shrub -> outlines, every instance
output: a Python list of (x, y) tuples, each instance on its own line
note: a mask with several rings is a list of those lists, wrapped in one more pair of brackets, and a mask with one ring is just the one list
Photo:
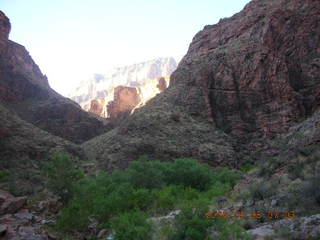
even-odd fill
[(9, 172), (1, 171), (0, 172), (0, 182), (4, 182), (8, 180), (10, 175), (10, 173)]
[(72, 231), (76, 230), (81, 231), (86, 230), (89, 223), (89, 219), (90, 213), (88, 208), (84, 208), (80, 202), (76, 201), (72, 201), (72, 202), (68, 204), (65, 208), (62, 209), (61, 213), (58, 218), (58, 224), (57, 226), (58, 230), (67, 232), (72, 230)]
[(267, 198), (272, 196), (276, 191), (276, 186), (275, 182), (258, 182), (260, 183), (255, 183), (249, 186), (249, 188), (250, 194), (253, 199), (262, 200), (267, 199)]
[(208, 211), (208, 206), (209, 202), (202, 199), (186, 203), (182, 208), (181, 206), (181, 213), (177, 216), (172, 229), (169, 233), (169, 240), (180, 240), (184, 239), (201, 240), (208, 239), (208, 233), (207, 231), (209, 227), (213, 225), (213, 221), (205, 218), (205, 216)]
[(162, 163), (158, 161), (135, 161), (130, 164), (128, 171), (129, 179), (132, 184), (137, 188), (148, 188), (146, 189), (160, 188), (164, 186), (165, 184), (165, 177), (164, 172), (166, 167), (166, 163)]
[(186, 187), (190, 187), (202, 191), (204, 191), (208, 189), (212, 182), (212, 172), (208, 165), (198, 163), (195, 159), (185, 158), (178, 158), (175, 162), (171, 164), (169, 169), (166, 175), (167, 184), (177, 185), (181, 185)]
[(75, 185), (78, 181), (84, 177), (84, 174), (79, 170), (74, 167), (74, 164), (67, 155), (57, 154), (52, 156), (49, 160), (49, 162), (45, 165), (43, 169), (45, 174), (48, 179), (47, 184), (47, 188), (60, 197), (61, 201), (66, 202), (70, 199), (75, 189)]
[(218, 181), (216, 181), (210, 188), (206, 193), (206, 196), (210, 199), (214, 197), (222, 196), (224, 195), (231, 190), (231, 187), (229, 183), (222, 183)]
[[(170, 240), (183, 240), (185, 239), (200, 240), (219, 239), (217, 240), (238, 239), (248, 239), (249, 236), (245, 233), (244, 229), (237, 223), (228, 221), (227, 219), (209, 219), (205, 218), (209, 208), (208, 207), (209, 201), (202, 199), (189, 202), (181, 208), (181, 213), (177, 216), (171, 231), (169, 231), (168, 238)], [(213, 238), (213, 232), (215, 232), (214, 236)]]
[(152, 226), (150, 222), (148, 222), (146, 216), (141, 212), (136, 211), (132, 211), (130, 212), (126, 212), (116, 217), (111, 220), (111, 226), (115, 233), (114, 239), (117, 240), (147, 240), (151, 239), (150, 232)]
[(244, 165), (239, 169), (243, 172), (246, 173), (247, 173), (253, 169), (254, 169), (254, 165), (250, 164), (246, 164)]
[(240, 178), (238, 174), (232, 171), (227, 168), (220, 168), (214, 173), (213, 182), (220, 182), (225, 184), (229, 184), (232, 189)]
[(303, 172), (302, 172), (304, 168), (304, 163), (300, 161), (298, 162), (296, 162), (292, 164), (288, 167), (288, 171), (290, 179), (295, 180), (293, 179), (299, 178), (303, 178)]

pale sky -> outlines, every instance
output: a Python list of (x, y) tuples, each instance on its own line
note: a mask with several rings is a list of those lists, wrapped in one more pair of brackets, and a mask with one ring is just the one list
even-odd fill
[(160, 57), (185, 55), (194, 35), (206, 25), (217, 23), (220, 18), (229, 17), (241, 10), (250, 0), (102, 0), (0, 0), (0, 8), (9, 18), (12, 24), (10, 39), (25, 46), (43, 73), (47, 75), (50, 85), (61, 94), (65, 95), (74, 89), (79, 81), (89, 79), (95, 73), (103, 73), (114, 67), (132, 64)]

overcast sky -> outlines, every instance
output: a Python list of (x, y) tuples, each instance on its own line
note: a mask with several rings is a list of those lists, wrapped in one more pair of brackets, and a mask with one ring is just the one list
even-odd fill
[(44, 74), (48, 76), (50, 85), (60, 93), (65, 95), (75, 87), (77, 82), (90, 78), (95, 73), (102, 73), (116, 66), (121, 66), (161, 57), (183, 55), (187, 52), (188, 47), (194, 35), (206, 25), (217, 23), (220, 18), (229, 17), (238, 12), (250, 1), (248, 0), (105, 0), (0, 0), (0, 8), (10, 19), (12, 25), (10, 39), (25, 46)]

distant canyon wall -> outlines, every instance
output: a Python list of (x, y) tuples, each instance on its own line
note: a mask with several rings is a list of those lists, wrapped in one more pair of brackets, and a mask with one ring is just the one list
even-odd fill
[(95, 74), (93, 79), (81, 82), (74, 92), (68, 96), (78, 103), (85, 110), (100, 116), (113, 119), (126, 116), (133, 110), (143, 105), (157, 94), (163, 91), (169, 86), (170, 76), (177, 67), (177, 61), (172, 57), (168, 57), (164, 58), (159, 58), (144, 62), (123, 67), (116, 68), (105, 74)]

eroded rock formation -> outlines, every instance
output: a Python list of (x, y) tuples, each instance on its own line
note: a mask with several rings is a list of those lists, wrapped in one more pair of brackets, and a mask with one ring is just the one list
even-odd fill
[[(134, 87), (139, 87), (141, 90), (141, 106), (147, 101), (158, 93), (164, 90), (169, 84), (169, 77), (176, 68), (177, 64), (176, 60), (172, 57), (168, 57), (166, 58), (159, 58), (144, 62), (114, 69), (104, 74), (95, 74), (91, 80), (81, 82), (74, 92), (70, 94), (70, 98), (79, 103), (82, 108), (87, 111), (90, 111), (92, 101), (95, 100), (99, 102), (102, 98), (107, 103), (114, 100), (114, 89), (119, 86)], [(102, 114), (98, 116), (104, 117)], [(106, 117), (109, 114), (105, 114)]]
[(139, 90), (139, 88), (131, 87), (119, 86), (115, 88), (114, 93), (114, 100), (109, 102), (107, 106), (108, 117), (112, 119), (120, 118), (120, 114), (122, 116), (127, 115), (139, 104), (141, 100)]
[(106, 105), (105, 100), (104, 98), (101, 98), (97, 99), (91, 100), (90, 109), (88, 110), (89, 112), (102, 117), (106, 117)]

